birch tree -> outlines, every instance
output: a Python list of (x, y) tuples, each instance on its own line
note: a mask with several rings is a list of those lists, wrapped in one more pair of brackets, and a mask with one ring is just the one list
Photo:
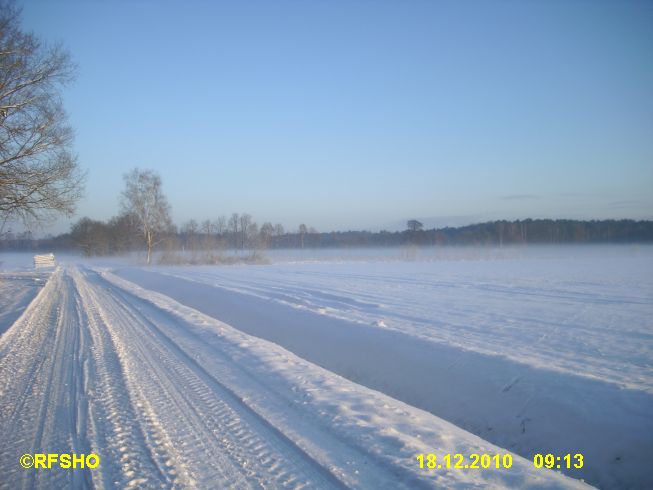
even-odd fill
[(160, 243), (165, 232), (171, 229), (172, 223), (170, 216), (170, 207), (162, 190), (162, 184), (160, 176), (151, 170), (141, 170), (137, 168), (124, 175), (125, 188), (122, 194), (121, 205), (124, 212), (129, 213), (135, 217), (145, 243), (147, 252), (147, 264), (150, 264), (154, 247)]

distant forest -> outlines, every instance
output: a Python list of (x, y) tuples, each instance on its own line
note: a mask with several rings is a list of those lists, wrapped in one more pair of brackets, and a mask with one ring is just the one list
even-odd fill
[[(482, 245), (493, 246), (529, 244), (653, 243), (653, 221), (617, 220), (604, 220), (596, 221), (533, 219), (510, 221), (495, 221), (459, 227), (449, 227), (437, 229), (424, 229), (418, 220), (407, 221), (407, 230), (392, 232), (347, 231), (319, 232), (302, 224), (297, 231), (286, 232), (281, 225), (264, 224), (260, 227), (245, 214), (218, 223), (206, 221), (200, 224), (192, 220), (179, 229), (172, 228), (161, 236), (156, 248), (161, 252), (190, 252), (240, 250), (255, 252), (267, 249), (361, 247)], [(106, 222), (81, 218), (68, 233), (36, 240), (29, 231), (18, 234), (6, 233), (0, 240), (0, 251), (56, 251), (79, 252), (86, 256), (114, 255), (143, 249), (139, 231), (128, 216), (123, 215)]]

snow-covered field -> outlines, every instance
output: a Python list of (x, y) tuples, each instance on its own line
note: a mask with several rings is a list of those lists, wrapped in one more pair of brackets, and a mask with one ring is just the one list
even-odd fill
[[(572, 249), (413, 251), (376, 255), (372, 252), (274, 254), (270, 265), (144, 268), (108, 261), (88, 264), (68, 257), (49, 278), (6, 265), (0, 283), (0, 388), (0, 485), (5, 488), (42, 487), (331, 488), (439, 488), (502, 487), (574, 488), (582, 478), (601, 488), (652, 488), (653, 482), (653, 251), (650, 247), (578, 248)], [(416, 454), (508, 453), (515, 455), (511, 469), (419, 469)], [(96, 470), (24, 470), (18, 463), (21, 454), (41, 452), (96, 452), (102, 463)], [(560, 472), (532, 467), (533, 453), (584, 454), (584, 468)]]

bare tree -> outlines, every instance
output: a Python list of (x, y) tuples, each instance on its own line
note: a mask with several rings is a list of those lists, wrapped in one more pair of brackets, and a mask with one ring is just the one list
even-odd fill
[(108, 223), (110, 231), (113, 253), (122, 253), (135, 248), (138, 246), (138, 238), (139, 231), (138, 220), (132, 215), (123, 213), (110, 219)]
[(256, 253), (257, 250), (261, 249), (262, 244), (260, 240), (258, 224), (256, 222), (252, 222), (247, 228), (247, 235), (246, 239), (247, 241), (246, 245), (252, 253)]
[(412, 219), (412, 220), (407, 221), (407, 227), (409, 231), (414, 232), (421, 230), (423, 226), (423, 224), (417, 220)]
[(228, 226), (233, 238), (233, 245), (234, 249), (238, 249), (238, 240), (239, 218), (239, 213), (233, 213), (228, 222)]
[(247, 241), (249, 229), (252, 223), (252, 216), (244, 212), (240, 217), (241, 244), (241, 249), (244, 249)]
[(85, 257), (90, 257), (96, 255), (105, 255), (109, 253), (109, 228), (107, 224), (103, 222), (84, 217), (74, 224), (71, 228), (70, 236), (74, 244), (80, 248)]
[(203, 236), (203, 246), (204, 250), (211, 250), (213, 242), (214, 225), (210, 220), (206, 219), (201, 224), (201, 229)]
[(137, 168), (124, 175), (125, 189), (122, 194), (121, 204), (124, 212), (131, 213), (137, 221), (147, 248), (147, 264), (150, 265), (153, 248), (161, 241), (163, 234), (173, 226), (169, 213), (170, 207), (162, 190), (161, 178), (153, 170), (141, 170)]
[(301, 245), (302, 250), (304, 247), (304, 238), (308, 231), (308, 229), (306, 225), (305, 224), (301, 224), (299, 225), (299, 229), (298, 231), (300, 235)]
[(226, 229), (226, 220), (225, 216), (220, 215), (215, 221), (214, 219), (213, 226), (215, 231), (217, 235), (222, 235)]
[(183, 224), (180, 231), (184, 238), (185, 247), (193, 253), (197, 251), (198, 240), (199, 226), (196, 220), (192, 219), (187, 222)]
[(260, 233), (261, 245), (266, 248), (269, 247), (271, 240), (275, 233), (274, 226), (269, 222), (264, 222), (260, 229)]
[(283, 225), (279, 223), (277, 223), (274, 227), (275, 235), (277, 236), (281, 236), (285, 234), (285, 231)]
[(68, 54), (61, 46), (47, 47), (34, 36), (20, 31), (20, 11), (10, 3), (0, 0), (0, 233), (4, 224), (11, 219), (20, 219), (26, 224), (37, 223), (48, 219), (59, 213), (71, 216), (83, 191), (84, 174), (79, 170), (76, 157), (72, 153), (73, 132), (67, 121), (67, 117), (61, 102), (60, 90), (74, 78), (75, 67)]
[(222, 249), (226, 246), (227, 242), (225, 234), (227, 230), (227, 221), (225, 216), (222, 215), (212, 222), (213, 229), (216, 235), (213, 241), (212, 246), (214, 248)]

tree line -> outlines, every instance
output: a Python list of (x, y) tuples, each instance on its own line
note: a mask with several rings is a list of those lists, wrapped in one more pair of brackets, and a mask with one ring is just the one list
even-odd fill
[[(407, 230), (394, 232), (383, 230), (379, 232), (361, 231), (337, 231), (326, 233), (309, 233), (303, 238), (304, 246), (312, 248), (331, 247), (380, 247), (414, 245), (421, 246), (473, 245), (494, 246), (525, 244), (577, 244), (600, 243), (653, 243), (653, 221), (619, 220), (577, 220), (525, 219), (512, 221), (504, 220), (487, 222), (458, 227), (435, 228), (424, 230), (417, 220), (407, 221)], [(296, 233), (277, 237), (271, 241), (271, 248), (295, 248), (298, 241)]]
[[(653, 242), (653, 221), (619, 220), (552, 220), (548, 219), (502, 220), (464, 226), (424, 230), (420, 227), (408, 225), (405, 231), (344, 231), (320, 232), (303, 224), (294, 231), (288, 231), (280, 224), (264, 223), (259, 226), (248, 213), (234, 213), (229, 216), (219, 216), (213, 220), (190, 220), (178, 227), (171, 225), (161, 236), (159, 249), (164, 260), (174, 262), (173, 253), (184, 252), (190, 262), (218, 261), (219, 254), (226, 251), (241, 251), (249, 255), (259, 254), (266, 249), (305, 248), (367, 247), (473, 245), (495, 246), (525, 244), (649, 243)], [(146, 249), (137, 218), (126, 213), (105, 221), (95, 220), (85, 217), (76, 222), (68, 233), (41, 239), (35, 239), (29, 231), (15, 235), (8, 232), (0, 242), (0, 250), (68, 251), (81, 253), (86, 256), (116, 255)]]

